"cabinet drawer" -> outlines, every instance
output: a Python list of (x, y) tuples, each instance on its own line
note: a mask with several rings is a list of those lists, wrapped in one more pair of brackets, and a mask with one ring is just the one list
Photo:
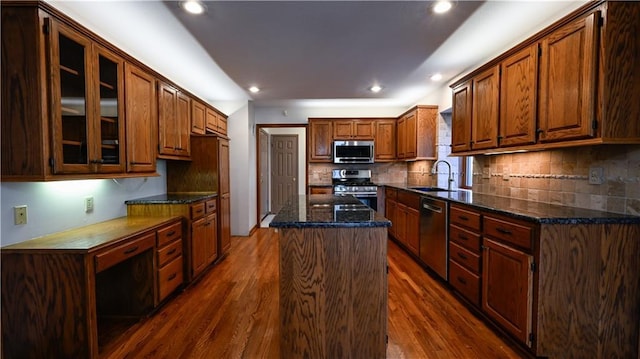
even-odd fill
[(175, 258), (182, 255), (182, 240), (177, 240), (172, 243), (157, 251), (158, 258), (158, 268), (163, 266), (170, 261)]
[(452, 205), (450, 208), (450, 223), (455, 224), (466, 227), (473, 230), (480, 231), (480, 213), (472, 211), (456, 206)]
[(154, 247), (156, 236), (155, 232), (150, 233), (129, 241), (112, 249), (110, 249), (95, 256), (95, 267), (96, 272), (100, 272), (108, 268)]
[(190, 206), (190, 215), (192, 220), (200, 218), (204, 216), (205, 212), (205, 204), (206, 203), (202, 202), (201, 203), (197, 203)]
[(397, 190), (393, 188), (385, 187), (385, 198), (388, 199), (397, 200), (397, 195), (398, 191)]
[(158, 230), (157, 237), (157, 244), (158, 248), (162, 247), (167, 244), (181, 237), (181, 231), (182, 233), (181, 227), (182, 225), (181, 221), (162, 229)]
[(455, 225), (449, 225), (449, 240), (453, 241), (477, 254), (480, 254), (480, 247), (481, 243), (480, 238), (481, 238), (480, 234), (479, 234), (466, 230)]
[(215, 212), (217, 209), (217, 200), (213, 199), (215, 200), (209, 200), (205, 202), (205, 211), (207, 214)]
[(453, 287), (476, 306), (480, 306), (480, 277), (474, 274), (454, 261), (449, 260), (449, 282)]
[(332, 194), (333, 192), (333, 187), (309, 186), (309, 193), (312, 194)]
[(493, 238), (516, 245), (524, 249), (532, 249), (532, 240), (534, 232), (533, 226), (527, 223), (519, 222), (507, 221), (493, 217), (485, 216), (483, 221), (484, 227), (484, 234)]
[(474, 253), (453, 242), (449, 242), (449, 256), (450, 260), (454, 260), (458, 264), (462, 265), (476, 274), (480, 274), (480, 255)]
[(412, 192), (404, 191), (398, 191), (397, 197), (398, 199), (397, 201), (404, 204), (408, 207), (418, 209), (420, 208), (420, 195), (417, 194)]
[(158, 283), (159, 301), (163, 300), (181, 284), (183, 283), (183, 257), (181, 256), (173, 260), (169, 264), (162, 268), (158, 272)]

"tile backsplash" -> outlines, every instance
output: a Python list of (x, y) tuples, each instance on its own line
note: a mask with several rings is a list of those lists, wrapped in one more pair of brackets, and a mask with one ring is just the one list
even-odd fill
[(384, 162), (365, 165), (350, 165), (327, 163), (309, 163), (308, 168), (308, 181), (309, 185), (331, 185), (332, 179), (332, 169), (370, 169), (372, 173), (371, 181), (375, 183), (407, 183), (407, 163), (403, 162)]
[[(474, 156), (473, 192), (489, 194), (581, 208), (586, 208), (633, 215), (640, 215), (640, 145), (602, 145), (596, 146), (559, 149), (540, 152), (507, 154), (487, 156)], [(601, 168), (604, 175), (603, 184), (589, 184), (590, 169)]]

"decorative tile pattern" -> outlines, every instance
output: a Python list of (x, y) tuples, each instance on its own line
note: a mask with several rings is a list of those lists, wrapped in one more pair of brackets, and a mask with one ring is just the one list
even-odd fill
[[(474, 156), (473, 188), (474, 192), (542, 202), (546, 203), (607, 211), (617, 213), (640, 215), (640, 145), (603, 145), (597, 146), (560, 149), (541, 152), (508, 154), (489, 156)], [(599, 167), (604, 169), (604, 183), (600, 185), (589, 184), (589, 167)]]

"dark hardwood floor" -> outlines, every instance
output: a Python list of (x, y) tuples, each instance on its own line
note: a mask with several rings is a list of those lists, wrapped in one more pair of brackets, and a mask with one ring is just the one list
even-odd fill
[[(279, 358), (278, 303), (278, 257), (277, 234), (274, 230), (261, 228), (251, 237), (233, 237), (230, 254), (196, 283), (174, 297), (152, 316), (101, 337), (106, 338), (101, 345), (101, 358)], [(493, 332), (401, 250), (395, 243), (389, 241), (388, 255), (389, 259), (388, 358), (521, 358), (519, 354)]]

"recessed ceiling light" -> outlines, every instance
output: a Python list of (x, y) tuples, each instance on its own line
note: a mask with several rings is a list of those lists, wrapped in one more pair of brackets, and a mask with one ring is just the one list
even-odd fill
[(434, 74), (429, 78), (433, 81), (440, 81), (442, 79), (442, 75), (439, 73), (435, 73), (437, 74)]
[(433, 7), (433, 11), (436, 13), (440, 14), (444, 13), (448, 11), (452, 8), (452, 3), (449, 1), (437, 1)]
[(186, 11), (192, 14), (200, 14), (204, 13), (205, 9), (205, 6), (200, 1), (192, 0), (188, 0), (181, 3), (181, 7)]
[(374, 85), (370, 87), (370, 91), (376, 93), (381, 91), (382, 89), (382, 87), (378, 85)]
[(251, 86), (249, 89), (250, 92), (254, 93), (258, 93), (260, 90), (260, 88), (256, 86)]

